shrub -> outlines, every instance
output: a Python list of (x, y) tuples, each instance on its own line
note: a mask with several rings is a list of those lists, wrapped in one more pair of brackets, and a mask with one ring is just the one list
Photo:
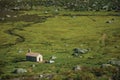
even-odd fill
[(105, 71), (103, 69), (99, 68), (92, 68), (91, 72), (98, 77), (99, 77), (105, 74)]

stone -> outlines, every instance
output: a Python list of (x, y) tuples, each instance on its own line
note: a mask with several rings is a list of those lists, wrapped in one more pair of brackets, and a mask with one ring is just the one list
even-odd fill
[(22, 53), (23, 52), (21, 48), (20, 50), (19, 48), (18, 53)]
[(112, 65), (120, 66), (120, 61), (118, 60), (110, 60), (108, 63)]
[(101, 68), (105, 68), (113, 66), (110, 64), (103, 64), (102, 63)]
[(0, 18), (0, 21), (4, 21), (6, 19), (4, 18)]
[(115, 48), (119, 48), (118, 44), (117, 46), (116, 44)]
[(15, 16), (17, 15), (13, 16), (15, 18), (18, 16)]
[(82, 71), (81, 66), (78, 65), (72, 68), (74, 69), (72, 70), (76, 71), (80, 70), (81, 72), (81, 69)]
[(83, 58), (83, 56), (78, 56), (81, 58)]
[(88, 50), (86, 49), (77, 48), (73, 49), (74, 53), (76, 53), (83, 54), (88, 52)]
[(49, 12), (47, 11), (43, 12), (46, 14)]
[(27, 70), (22, 68), (18, 68), (14, 70), (14, 73), (20, 74), (28, 72), (27, 71)]
[(37, 66), (35, 65), (34, 63), (32, 66), (33, 68)]
[(116, 19), (113, 18), (110, 20), (114, 21)]
[(6, 15), (6, 17), (10, 18), (11, 16), (10, 15)]
[(40, 73), (39, 77), (42, 78), (45, 76), (41, 74)]
[(55, 12), (58, 12), (58, 9), (55, 9)]
[(93, 58), (95, 57), (92, 56), (88, 57), (88, 59), (95, 59)]
[(106, 21), (106, 23), (112, 23), (111, 19), (110, 21)]
[(58, 57), (52, 56), (51, 55), (51, 59), (54, 60)]
[(20, 8), (18, 7), (14, 7), (13, 10), (20, 10)]
[(51, 64), (56, 62), (53, 60), (49, 60), (50, 65)]

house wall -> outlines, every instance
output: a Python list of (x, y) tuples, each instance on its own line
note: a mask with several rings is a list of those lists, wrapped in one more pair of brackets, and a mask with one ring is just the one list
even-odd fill
[(36, 57), (34, 57), (26, 56), (26, 60), (29, 61), (37, 62), (35, 61), (37, 61)]
[(43, 57), (40, 55), (38, 56), (37, 57), (37, 62), (42, 62), (43, 61)]

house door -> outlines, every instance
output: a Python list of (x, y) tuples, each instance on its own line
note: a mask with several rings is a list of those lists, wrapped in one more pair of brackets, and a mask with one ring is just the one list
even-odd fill
[(39, 58), (39, 61), (41, 61), (41, 58)]

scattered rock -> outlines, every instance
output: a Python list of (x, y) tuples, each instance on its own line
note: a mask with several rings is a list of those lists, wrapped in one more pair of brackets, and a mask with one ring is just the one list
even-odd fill
[(83, 45), (84, 44), (79, 45), (82, 47)]
[(45, 79), (50, 80), (52, 79), (54, 75), (52, 74), (40, 74), (39, 77), (40, 79), (44, 79), (47, 80)]
[(17, 15), (13, 16), (15, 18), (18, 16), (15, 16)]
[(110, 20), (108, 21), (105, 22), (107, 23), (112, 23), (112, 21)]
[(79, 54), (78, 53), (74, 53), (71, 55), (75, 56), (79, 56)]
[(116, 44), (115, 48), (119, 48), (118, 44), (117, 46)]
[(113, 18), (110, 20), (114, 21), (116, 19)]
[(49, 12), (47, 11), (43, 12), (46, 14)]
[(81, 58), (83, 58), (83, 56), (78, 56)]
[(73, 49), (74, 53), (79, 53), (83, 54), (87, 52), (89, 50), (86, 49), (77, 48)]
[(23, 52), (21, 48), (20, 50), (19, 48), (18, 53), (22, 53)]
[(22, 68), (18, 68), (14, 70), (13, 73), (22, 74), (22, 73), (26, 73), (27, 71), (27, 70)]
[(95, 57), (92, 56), (88, 57), (88, 59), (95, 59), (93, 58)]
[(82, 71), (81, 66), (78, 65), (74, 67), (73, 68), (74, 71), (79, 71), (77, 70), (81, 71), (81, 69)]
[(54, 60), (58, 57), (53, 56), (52, 55), (50, 59)]
[(53, 78), (53, 75), (51, 74), (47, 74), (49, 75), (45, 75), (45, 79), (49, 79), (49, 80)]
[(72, 18), (76, 18), (76, 16), (71, 16)]
[(113, 66), (110, 64), (103, 64), (102, 63), (101, 68), (105, 68)]
[(19, 7), (15, 7), (11, 10), (15, 10), (16, 11), (21, 9)]
[(67, 47), (70, 45), (66, 44), (64, 45)]
[(12, 16), (10, 15), (6, 15), (6, 17), (10, 18)]
[(108, 10), (109, 6), (107, 5), (106, 5), (102, 7), (103, 9)]
[(105, 22), (107, 23), (111, 23), (116, 19), (112, 18), (111, 20)]
[(109, 60), (108, 63), (112, 65), (120, 66), (120, 61), (118, 60)]
[(6, 19), (4, 18), (0, 18), (0, 21), (4, 21)]
[(36, 65), (34, 64), (32, 64), (32, 68), (36, 67)]
[(55, 12), (58, 12), (60, 10), (56, 9), (55, 8)]
[(43, 78), (45, 76), (41, 74), (40, 73), (39, 78)]
[(88, 52), (90, 50), (86, 49), (77, 48), (73, 49), (73, 51), (74, 53), (71, 55), (78, 56), (81, 54), (84, 54)]
[(47, 62), (51, 64), (54, 63), (56, 62), (53, 60), (50, 60)]

